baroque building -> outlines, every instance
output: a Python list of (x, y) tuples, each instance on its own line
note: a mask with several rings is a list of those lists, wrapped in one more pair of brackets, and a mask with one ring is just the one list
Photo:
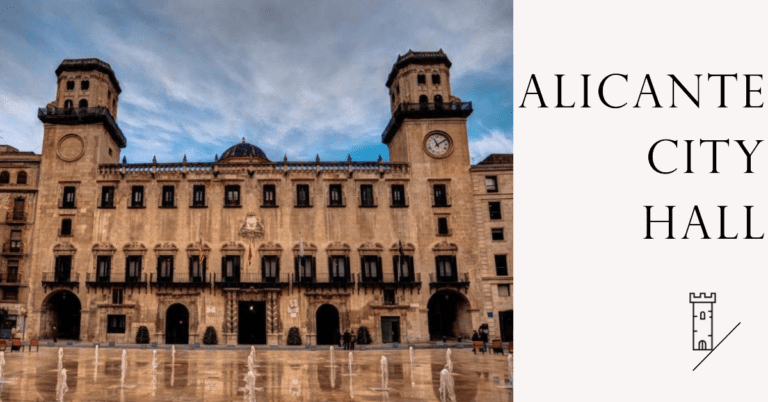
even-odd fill
[(335, 344), (342, 332), (367, 327), (373, 343), (412, 343), (470, 336), (482, 323), (489, 326), (492, 337), (512, 340), (512, 155), (493, 155), (477, 165), (471, 166), (466, 123), (473, 105), (452, 95), (450, 88), (450, 59), (442, 52), (410, 52), (398, 57), (386, 82), (391, 101), (391, 119), (381, 137), (391, 153), (389, 162), (272, 160), (257, 146), (243, 140), (208, 162), (130, 163), (119, 155), (128, 143), (117, 122), (120, 83), (110, 65), (97, 59), (64, 60), (57, 69), (57, 98), (37, 113), (45, 127), (41, 155), (0, 146), (0, 209), (6, 204), (0, 305), (23, 321), (26, 338), (49, 338), (55, 326), (60, 338), (98, 342), (134, 343), (139, 327), (146, 327), (154, 343), (200, 343), (207, 326), (216, 329), (221, 343), (285, 345), (291, 328), (298, 328), (303, 344)]

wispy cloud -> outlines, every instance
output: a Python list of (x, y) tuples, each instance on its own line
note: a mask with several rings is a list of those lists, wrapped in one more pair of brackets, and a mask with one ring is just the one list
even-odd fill
[(506, 133), (495, 129), (489, 131), (484, 135), (477, 138), (470, 139), (470, 156), (473, 163), (478, 163), (488, 155), (494, 153), (513, 153), (513, 143), (511, 133)]

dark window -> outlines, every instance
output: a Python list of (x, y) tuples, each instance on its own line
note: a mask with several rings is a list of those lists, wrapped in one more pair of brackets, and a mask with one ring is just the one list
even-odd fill
[(9, 251), (15, 253), (20, 253), (22, 250), (21, 234), (21, 230), (11, 230), (10, 234), (9, 247)]
[(444, 206), (448, 206), (447, 200), (446, 187), (444, 184), (433, 184), (434, 200), (434, 206), (440, 207)]
[(239, 282), (240, 278), (240, 256), (223, 256), (222, 259), (222, 278), (224, 282)]
[(236, 206), (240, 206), (240, 185), (230, 185), (225, 187), (225, 206), (229, 207)]
[(6, 274), (5, 281), (9, 283), (15, 283), (19, 282), (18, 271), (19, 261), (15, 260), (9, 260), (7, 263), (7, 269)]
[(384, 295), (383, 304), (386, 305), (394, 305), (396, 304), (395, 299), (395, 291), (391, 289), (388, 289), (384, 290)]
[(3, 291), (3, 300), (12, 301), (14, 301), (18, 300), (18, 288), (5, 288)]
[(4, 170), (1, 174), (0, 172), (0, 184), (8, 184), (10, 181), (10, 176), (9, 172), (5, 171)]
[(499, 276), (507, 276), (508, 274), (507, 263), (507, 256), (505, 255), (495, 255), (495, 260), (496, 274)]
[(493, 193), (498, 192), (497, 180), (497, 176), (486, 176), (485, 179), (486, 187), (486, 191), (489, 193)]
[(173, 281), (173, 256), (158, 256), (157, 278), (157, 282), (169, 283)]
[(111, 256), (97, 256), (97, 270), (96, 281), (101, 282), (110, 282), (111, 260)]
[(489, 207), (490, 219), (493, 220), (498, 220), (502, 218), (501, 213), (501, 206), (500, 202), (489, 202)]
[(62, 219), (61, 224), (60, 236), (70, 236), (72, 233), (72, 220), (68, 218), (64, 219)]
[(418, 74), (417, 77), (417, 84), (422, 85), (426, 84), (426, 75), (422, 74)]
[(425, 110), (428, 109), (428, 97), (425, 95), (421, 95), (419, 98), (419, 102), (420, 108), (421, 110)]
[(125, 321), (126, 315), (108, 315), (107, 333), (125, 333)]
[(329, 186), (329, 206), (343, 206), (342, 199), (342, 186), (338, 184), (333, 184)]
[(276, 193), (274, 184), (265, 184), (263, 187), (263, 206), (270, 206), (268, 207), (276, 206), (276, 196), (275, 198)]
[(190, 282), (199, 283), (204, 282), (206, 268), (206, 264), (207, 258), (204, 257), (202, 267), (200, 261), (200, 255), (195, 255), (189, 257), (189, 274)]
[(504, 232), (503, 228), (493, 228), (495, 229), (491, 229), (492, 240), (504, 240)]
[(399, 96), (400, 93), (400, 89), (398, 84), (396, 87), (396, 92)]
[(132, 186), (131, 207), (136, 208), (142, 208), (144, 205), (144, 186)]
[(71, 266), (72, 256), (56, 256), (55, 274), (54, 281), (59, 282), (70, 282)]
[(112, 302), (114, 304), (123, 304), (123, 289), (113, 289)]
[(377, 256), (362, 256), (361, 259), (361, 268), (362, 272), (363, 280), (367, 282), (380, 282), (382, 277), (381, 266), (381, 257)]
[(126, 270), (125, 272), (126, 276), (125, 281), (131, 283), (136, 283), (140, 281), (142, 265), (142, 256), (128, 256), (126, 259)]
[(457, 279), (456, 264), (456, 260), (455, 256), (437, 256), (436, 258), (437, 278), (439, 282), (455, 282)]
[(279, 256), (263, 256), (262, 259), (262, 282), (278, 282), (279, 272)]
[(74, 208), (76, 207), (75, 203), (75, 199), (76, 189), (75, 187), (68, 186), (64, 188), (63, 193), (63, 197), (62, 208)]
[(393, 92), (391, 95), (391, 102), (394, 103), (395, 101), (395, 96)]
[(72, 100), (65, 100), (64, 104), (64, 108), (67, 109), (73, 108), (73, 104)]
[(440, 75), (438, 74), (432, 74), (431, 78), (432, 82), (432, 84), (437, 85), (439, 85), (441, 82)]
[(81, 99), (79, 102), (79, 108), (87, 108), (88, 106), (88, 101), (85, 99)]
[(413, 256), (404, 255), (401, 261), (400, 255), (394, 255), (393, 258), (393, 267), (395, 275), (396, 280), (400, 282), (412, 282), (414, 279), (413, 260)]
[(368, 184), (364, 184), (360, 186), (361, 198), (361, 205), (365, 207), (371, 207), (375, 206), (374, 204), (373, 189), (373, 185)]
[(114, 186), (102, 186), (101, 208), (110, 208), (114, 207)]
[(296, 256), (295, 261), (296, 277), (300, 279), (301, 282), (314, 282), (315, 278), (315, 256)]
[(17, 184), (26, 184), (27, 182), (27, 173), (23, 171), (22, 171), (17, 174)]
[(510, 286), (507, 284), (499, 284), (498, 287), (498, 296), (502, 297), (506, 297), (510, 296)]
[(75, 82), (73, 81), (67, 81), (66, 84), (66, 89), (69, 90), (74, 90), (75, 86)]
[(81, 82), (81, 90), (88, 90), (89, 88), (89, 82), (88, 80), (84, 80), (82, 81)]
[(300, 184), (296, 186), (297, 196), (297, 202), (296, 206), (305, 207), (310, 206), (309, 195), (309, 185), (304, 184)]
[(438, 235), (448, 235), (450, 234), (448, 226), (448, 221), (446, 217), (440, 217), (437, 219), (438, 227)]
[(392, 197), (392, 206), (401, 207), (406, 206), (405, 197), (405, 185), (391, 185)]
[(12, 219), (18, 221), (25, 220), (25, 212), (24, 214), (25, 206), (25, 200), (20, 197), (13, 200), (13, 206), (12, 210), (13, 212)]
[(443, 99), (441, 95), (435, 95), (434, 98), (435, 108), (438, 109), (442, 109), (443, 105)]
[(108, 154), (111, 156), (113, 153), (112, 148), (108, 148)]
[(205, 186), (203, 185), (195, 185), (193, 188), (193, 206), (198, 207), (200, 207), (205, 206)]
[(162, 207), (174, 207), (175, 195), (174, 186), (163, 186), (162, 191), (163, 196), (162, 201)]
[(345, 256), (330, 256), (329, 259), (329, 268), (330, 278), (332, 282), (347, 282), (347, 278), (349, 277), (349, 258)]

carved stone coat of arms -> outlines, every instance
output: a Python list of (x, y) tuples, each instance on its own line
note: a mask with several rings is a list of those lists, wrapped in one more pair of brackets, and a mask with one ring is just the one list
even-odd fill
[(254, 212), (249, 212), (246, 216), (241, 222), (241, 225), (239, 230), (239, 234), (242, 238), (246, 239), (250, 242), (254, 242), (259, 239), (263, 237), (264, 233), (264, 227), (261, 218), (257, 216)]

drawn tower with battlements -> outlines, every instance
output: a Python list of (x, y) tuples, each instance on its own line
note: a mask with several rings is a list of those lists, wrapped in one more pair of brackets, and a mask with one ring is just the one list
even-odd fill
[(693, 350), (713, 350), (713, 306), (716, 301), (716, 294), (712, 293), (708, 295), (702, 292), (698, 296), (694, 293), (690, 293), (689, 297), (693, 312)]

